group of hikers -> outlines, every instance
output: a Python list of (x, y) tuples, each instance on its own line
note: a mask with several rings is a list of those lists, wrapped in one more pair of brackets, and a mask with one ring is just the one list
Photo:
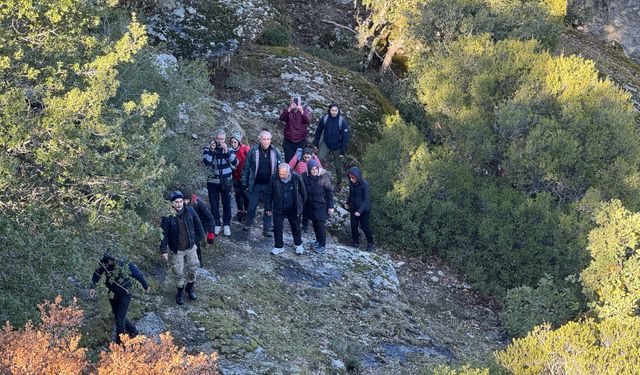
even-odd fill
[[(258, 205), (263, 202), (262, 233), (265, 238), (275, 237), (271, 254), (277, 255), (284, 252), (283, 232), (285, 217), (291, 228), (296, 254), (303, 255), (305, 250), (302, 241), (302, 231), (307, 231), (310, 220), (316, 237), (312, 245), (317, 253), (324, 253), (326, 246), (326, 223), (335, 211), (334, 189), (331, 174), (322, 167), (330, 158), (335, 169), (336, 186), (341, 186), (343, 175), (343, 161), (349, 141), (349, 127), (337, 104), (331, 104), (326, 115), (320, 117), (311, 146), (307, 144), (310, 120), (309, 109), (303, 106), (299, 96), (294, 96), (278, 117), (285, 123), (283, 145), (284, 157), (272, 143), (272, 134), (264, 128), (259, 134), (258, 143), (250, 147), (243, 143), (243, 135), (238, 132), (232, 134), (228, 141), (224, 129), (215, 130), (213, 141), (203, 149), (203, 162), (209, 172), (207, 187), (209, 207), (187, 187), (171, 192), (169, 199), (175, 214), (163, 217), (161, 221), (163, 236), (160, 246), (163, 259), (169, 263), (176, 282), (177, 292), (175, 300), (179, 306), (185, 303), (185, 295), (191, 300), (196, 300), (195, 286), (197, 269), (203, 266), (202, 251), (205, 241), (211, 244), (218, 235), (231, 236), (231, 196), (234, 192), (237, 210), (235, 220), (243, 225), (241, 229), (247, 233), (253, 224)], [(139, 281), (147, 292), (149, 287), (142, 274), (133, 263), (116, 259), (106, 251), (93, 275), (88, 297), (95, 298), (95, 287), (102, 275), (106, 275), (105, 285), (113, 294), (111, 304), (116, 320), (117, 343), (121, 334), (137, 335), (137, 329), (125, 318), (131, 297), (131, 276)], [(366, 251), (373, 251), (373, 238), (369, 225), (371, 206), (369, 186), (358, 167), (352, 167), (346, 172), (349, 183), (349, 194), (344, 207), (350, 214), (352, 247), (360, 248), (360, 228), (367, 239)]]

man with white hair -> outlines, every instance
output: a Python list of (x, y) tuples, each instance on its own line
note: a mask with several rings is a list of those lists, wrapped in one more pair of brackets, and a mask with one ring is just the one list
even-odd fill
[[(248, 192), (249, 200), (247, 211), (245, 224), (243, 230), (248, 231), (252, 224), (261, 196), (265, 202), (266, 196), (272, 176), (276, 174), (277, 166), (283, 161), (279, 150), (271, 144), (272, 134), (267, 130), (262, 130), (259, 136), (259, 143), (255, 145), (249, 150), (244, 167), (242, 171), (242, 183), (243, 189)], [(263, 235), (266, 237), (271, 237), (271, 216), (267, 215), (265, 210), (263, 217)]]
[(300, 219), (307, 196), (304, 183), (300, 175), (291, 171), (291, 167), (286, 163), (279, 164), (277, 175), (272, 176), (265, 202), (265, 208), (267, 215), (273, 216), (273, 221), (275, 240), (275, 245), (271, 252), (272, 254), (277, 255), (284, 251), (283, 236), (283, 230), (284, 218), (288, 219), (292, 232), (294, 240), (296, 254), (303, 254), (304, 250), (301, 237)]

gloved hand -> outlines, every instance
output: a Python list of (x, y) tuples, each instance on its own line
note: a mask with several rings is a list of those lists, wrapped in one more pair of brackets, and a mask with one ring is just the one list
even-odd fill
[(213, 244), (215, 236), (216, 235), (212, 232), (208, 232), (207, 237), (207, 243), (209, 244)]

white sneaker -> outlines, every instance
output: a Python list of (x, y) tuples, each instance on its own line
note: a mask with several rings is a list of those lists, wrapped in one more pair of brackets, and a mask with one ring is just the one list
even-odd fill
[(225, 236), (229, 236), (231, 235), (230, 226), (226, 225), (224, 227), (224, 232), (223, 232)]
[(215, 235), (219, 235), (221, 228), (220, 226), (215, 226), (214, 231)]
[(295, 251), (296, 254), (300, 255), (304, 253), (304, 248), (301, 243), (301, 245), (297, 245)]
[(276, 255), (278, 255), (284, 252), (284, 248), (278, 248), (274, 247), (273, 249), (272, 247), (271, 254)]

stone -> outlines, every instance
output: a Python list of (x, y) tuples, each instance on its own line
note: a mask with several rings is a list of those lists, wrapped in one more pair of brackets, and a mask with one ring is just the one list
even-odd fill
[(344, 363), (344, 362), (339, 359), (334, 359), (331, 361), (331, 365), (335, 370), (340, 371), (346, 371), (346, 367)]
[(166, 326), (162, 318), (153, 312), (149, 312), (136, 322), (136, 327), (140, 333), (144, 335), (149, 337), (153, 337), (157, 336), (166, 331)]
[(164, 54), (156, 54), (153, 58), (153, 63), (160, 75), (165, 79), (169, 79), (169, 71), (176, 71), (178, 64), (177, 58), (170, 54), (162, 53)]
[(434, 282), (438, 282), (439, 280), (439, 278), (435, 276), (433, 276), (429, 279)]

